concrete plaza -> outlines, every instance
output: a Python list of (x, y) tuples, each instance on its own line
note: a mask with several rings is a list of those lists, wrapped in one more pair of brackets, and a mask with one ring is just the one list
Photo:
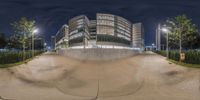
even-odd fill
[(12, 100), (200, 100), (200, 69), (188, 68), (177, 65), (170, 63), (163, 57), (150, 52), (139, 55), (123, 59), (116, 60), (110, 61), (96, 61), (78, 60), (65, 57), (61, 56), (51, 53), (47, 53), (40, 56), (25, 64), (7, 69), (0, 69), (0, 94), (1, 98)]

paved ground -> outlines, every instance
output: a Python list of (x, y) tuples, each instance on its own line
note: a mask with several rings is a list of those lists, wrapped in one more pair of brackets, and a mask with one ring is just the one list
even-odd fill
[(166, 61), (165, 58), (158, 55), (152, 53), (148, 53), (128, 58), (121, 60), (109, 61), (105, 62), (83, 61), (76, 60), (64, 57), (49, 53), (48, 53), (41, 56), (26, 64), (15, 67), (8, 69), (0, 69), (0, 100), (3, 98), (11, 100), (200, 100), (200, 69), (187, 68), (172, 64)]

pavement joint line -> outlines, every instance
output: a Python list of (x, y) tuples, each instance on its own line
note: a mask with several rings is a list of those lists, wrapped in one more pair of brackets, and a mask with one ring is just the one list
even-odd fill
[(98, 100), (100, 87), (100, 71), (98, 69), (98, 84), (97, 91), (96, 100)]

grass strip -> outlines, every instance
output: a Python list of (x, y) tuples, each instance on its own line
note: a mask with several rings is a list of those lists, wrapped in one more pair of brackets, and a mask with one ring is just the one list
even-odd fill
[(7, 68), (16, 66), (20, 65), (25, 64), (32, 60), (34, 58), (28, 58), (30, 59), (26, 59), (26, 60), (15, 63), (7, 64), (0, 64), (0, 68)]
[(185, 67), (194, 68), (200, 68), (200, 64), (189, 64), (177, 61), (169, 59), (168, 60), (168, 61), (173, 63), (177, 65), (180, 65)]

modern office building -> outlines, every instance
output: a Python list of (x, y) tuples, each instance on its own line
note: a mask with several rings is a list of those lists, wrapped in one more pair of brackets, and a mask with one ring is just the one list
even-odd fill
[(34, 49), (37, 50), (43, 50), (45, 47), (44, 42), (45, 44), (45, 40), (42, 38), (38, 38), (34, 39)]
[[(77, 16), (69, 20), (69, 24), (68, 22), (69, 27), (65, 28), (64, 29), (68, 29), (69, 31), (63, 35), (62, 31), (57, 33), (56, 38), (56, 44), (61, 44), (64, 42), (60, 40), (65, 40), (66, 38), (68, 44), (67, 47), (74, 48), (138, 48), (143, 49), (144, 44), (143, 33), (144, 31), (141, 23), (133, 24), (129, 21), (119, 16), (110, 14), (97, 13), (96, 18), (96, 20), (90, 20), (84, 15)], [(63, 47), (63, 45), (58, 45), (55, 47)], [(63, 30), (63, 27), (62, 28), (59, 30)], [(62, 38), (60, 37), (64, 37), (64, 39)]]
[(110, 35), (114, 36), (114, 25), (115, 27), (114, 23), (114, 19), (115, 19), (114, 15), (108, 14), (100, 14), (98, 13), (96, 17), (97, 19), (97, 34), (103, 34)]
[(55, 36), (51, 36), (51, 49), (54, 50), (55, 50), (55, 45), (56, 41), (55, 40)]
[(144, 35), (143, 32), (144, 34), (144, 30), (142, 24), (143, 23), (135, 23), (137, 24), (133, 24), (132, 27), (132, 47), (143, 49), (144, 49), (144, 37), (143, 39)]
[(90, 37), (89, 30), (89, 19), (84, 15), (79, 15), (81, 16), (77, 16), (69, 20), (69, 45), (70, 47), (77, 46), (84, 46), (84, 48), (88, 45), (88, 41)]
[(121, 17), (115, 15), (109, 14), (104, 14), (98, 13), (97, 16), (97, 45), (103, 46), (102, 45), (107, 47), (110, 46), (116, 47), (117, 46), (130, 47), (131, 35), (132, 35), (131, 28), (131, 22)]
[(91, 20), (89, 24), (89, 28), (90, 40), (96, 40), (97, 34), (96, 29), (97, 31), (97, 26), (96, 28), (97, 24), (96, 20)]
[(115, 18), (115, 33), (117, 37), (122, 38), (128, 41), (131, 41), (132, 33), (132, 26), (131, 22), (121, 17), (117, 16)]
[(69, 39), (68, 34), (69, 33), (69, 29), (68, 25), (63, 25), (57, 33), (56, 32), (55, 39), (55, 49), (58, 50), (56, 49), (66, 48), (70, 45), (68, 43)]
[(88, 42), (88, 47), (92, 48), (97, 47), (96, 43), (97, 45), (97, 21), (95, 20), (91, 20), (89, 23), (89, 30), (90, 38)]

